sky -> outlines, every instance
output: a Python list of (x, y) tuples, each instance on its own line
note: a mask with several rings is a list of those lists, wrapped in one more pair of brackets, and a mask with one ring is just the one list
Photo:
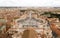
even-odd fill
[(60, 7), (60, 0), (0, 0), (0, 7)]

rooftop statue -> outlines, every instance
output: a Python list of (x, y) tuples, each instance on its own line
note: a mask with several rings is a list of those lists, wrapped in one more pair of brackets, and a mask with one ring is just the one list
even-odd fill
[(56, 25), (52, 23), (50, 26), (52, 31), (52, 33), (55, 38), (58, 37), (60, 38), (60, 30)]
[(23, 32), (22, 38), (39, 38), (37, 36), (37, 32), (32, 28), (30, 28), (26, 30)]

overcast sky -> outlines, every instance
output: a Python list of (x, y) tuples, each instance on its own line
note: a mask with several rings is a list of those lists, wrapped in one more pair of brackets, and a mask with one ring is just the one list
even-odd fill
[(5, 6), (9, 6), (7, 7), (11, 6), (24, 7), (60, 7), (60, 0), (0, 0), (0, 7)]

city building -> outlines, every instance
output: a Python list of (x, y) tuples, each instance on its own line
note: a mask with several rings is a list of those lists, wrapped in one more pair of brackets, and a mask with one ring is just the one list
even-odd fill
[[(7, 7), (6, 8), (0, 8), (0, 29), (2, 29), (2, 31), (0, 35), (1, 38), (3, 38), (4, 35), (6, 35), (7, 38), (52, 38), (55, 37), (55, 35), (53, 35), (54, 32), (58, 35), (56, 37), (58, 36), (60, 36), (59, 34), (60, 34), (60, 30), (58, 30), (58, 29), (60, 29), (60, 24), (59, 23), (60, 23), (60, 20), (59, 19), (60, 17), (59, 16), (60, 15), (59, 12), (60, 12), (60, 9), (57, 8), (51, 7), (50, 8), (46, 8), (46, 7), (38, 7), (38, 8), (33, 8), (33, 7), (27, 8), (27, 7), (13, 7), (13, 8), (7, 8)], [(56, 28), (52, 25), (51, 24), (55, 24)], [(3, 27), (1, 27), (3, 25)], [(52, 30), (51, 28), (53, 28)], [(56, 29), (57, 27), (58, 29)], [(54, 30), (55, 28), (56, 30)], [(56, 30), (58, 30), (58, 32)], [(59, 32), (59, 34), (58, 33)], [(58, 15), (57, 14), (58, 14)], [(51, 27), (52, 26), (52, 27)], [(27, 30), (27, 31), (26, 31)], [(54, 31), (54, 32), (53, 31)], [(27, 32), (27, 33), (26, 33)], [(52, 32), (53, 32), (53, 33)], [(2, 36), (2, 37), (1, 36)], [(28, 37), (29, 36), (29, 37)]]

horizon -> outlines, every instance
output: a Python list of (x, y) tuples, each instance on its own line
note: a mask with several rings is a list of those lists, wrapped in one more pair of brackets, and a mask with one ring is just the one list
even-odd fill
[(60, 7), (60, 0), (0, 0), (0, 7)]

